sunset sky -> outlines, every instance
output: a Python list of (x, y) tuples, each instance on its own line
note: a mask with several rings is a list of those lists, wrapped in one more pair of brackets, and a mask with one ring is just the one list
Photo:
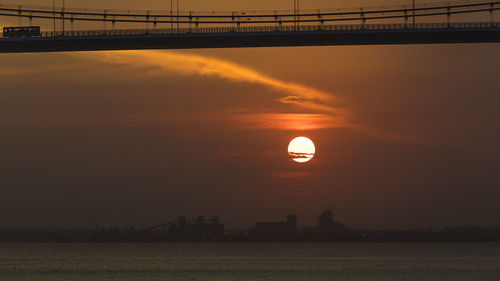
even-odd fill
[[(144, 227), (171, 220), (178, 216), (219, 215), (229, 229), (251, 228), (257, 220), (282, 220), (286, 214), (298, 214), (299, 225), (316, 225), (316, 215), (327, 208), (334, 208), (336, 220), (356, 228), (416, 228), (461, 225), (499, 225), (500, 168), (500, 59), (499, 44), (464, 44), (460, 45), (425, 45), (262, 48), (14, 54), (0, 54), (0, 227), (91, 227), (94, 221), (104, 225)], [(291, 9), (294, 1), (218, 1), (183, 0), (183, 10)], [(170, 1), (67, 0), (66, 5), (72, 7), (168, 10)], [(311, 161), (301, 164), (289, 160), (287, 145), (296, 136), (307, 136), (315, 142), (316, 154)], [(302, 1), (303, 8), (331, 8), (398, 4), (402, 1)], [(26, 1), (8, 2), (49, 6), (51, 1)], [(0, 18), (0, 26), (17, 25), (17, 19)]]

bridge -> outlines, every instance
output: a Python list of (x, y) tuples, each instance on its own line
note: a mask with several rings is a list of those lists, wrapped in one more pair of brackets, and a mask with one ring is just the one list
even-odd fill
[[(495, 21), (495, 12), (500, 9), (500, 1), (473, 0), (464, 2), (423, 4), (416, 6), (384, 7), (351, 9), (301, 10), (296, 6), (293, 11), (183, 12), (170, 12), (76, 9), (68, 9), (64, 7), (45, 7), (0, 5), (0, 17), (16, 17), (20, 26), (23, 19), (28, 21), (31, 27), (36, 20), (38, 24), (45, 24), (45, 30), (34, 36), (3, 36), (0, 40), (0, 53), (117, 50), (250, 47), (350, 45), (463, 43), (487, 43), (500, 42), (500, 22)], [(76, 23), (85, 23), (86, 30), (73, 28)]]

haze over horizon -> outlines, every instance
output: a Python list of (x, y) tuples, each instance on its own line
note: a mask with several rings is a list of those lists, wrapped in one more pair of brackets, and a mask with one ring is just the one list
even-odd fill
[[(397, 229), (464, 225), (479, 226), (498, 226), (500, 187), (499, 160), (500, 127), (495, 121), (500, 118), (499, 74), (500, 56), (497, 44), (465, 44), (461, 45), (426, 45), (209, 49), (173, 51), (130, 51), (0, 55), (0, 127), (3, 133), (0, 142), (0, 227), (91, 227), (95, 220), (101, 225), (142, 227), (171, 220), (178, 216), (219, 215), (229, 230), (252, 227), (256, 221), (281, 220), (288, 214), (298, 214), (299, 226), (316, 224), (316, 216), (326, 208), (335, 208), (335, 219), (354, 228)], [(221, 0), (209, 3), (192, 0), (180, 3), (192, 10), (287, 9), (290, 1), (253, 1), (246, 7), (233, 1)], [(308, 136), (316, 146), (316, 156), (304, 165), (288, 159), (287, 144), (295, 136)], [(344, 6), (371, 6), (402, 1), (361, 1), (301, 1), (303, 8), (324, 8), (336, 4)], [(72, 7), (123, 8), (119, 1), (74, 1), (65, 4)], [(168, 10), (167, 1), (127, 1), (127, 8)], [(51, 5), (51, 1), (9, 1), (24, 4)], [(17, 24), (15, 19), (0, 25)]]

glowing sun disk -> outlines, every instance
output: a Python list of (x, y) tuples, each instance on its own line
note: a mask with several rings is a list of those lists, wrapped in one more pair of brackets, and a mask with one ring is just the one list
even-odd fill
[(314, 157), (315, 153), (315, 146), (313, 142), (309, 138), (305, 137), (296, 137), (289, 143), (288, 147), (288, 151), (290, 158), (296, 162), (303, 163), (310, 161)]

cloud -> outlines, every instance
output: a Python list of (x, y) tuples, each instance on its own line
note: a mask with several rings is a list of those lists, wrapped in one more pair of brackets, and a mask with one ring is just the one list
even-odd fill
[[(308, 114), (304, 113), (234, 113), (229, 115), (229, 119), (239, 123), (241, 128), (246, 129), (262, 129), (285, 130), (299, 130), (303, 131), (308, 130), (313, 130), (333, 128), (347, 127), (351, 126), (345, 115), (339, 116), (334, 116), (326, 114), (320, 114), (314, 113)], [(221, 115), (219, 119), (223, 119)]]
[[(312, 113), (268, 113), (236, 112), (202, 113), (204, 117), (214, 121), (235, 122), (227, 120), (234, 120), (239, 122), (238, 126), (233, 127), (252, 129), (307, 130), (311, 130), (331, 128), (350, 128), (363, 134), (398, 142), (411, 142), (418, 141), (397, 134), (372, 128), (368, 128), (360, 124), (356, 124), (354, 114), (344, 106), (344, 100), (336, 95), (308, 86), (271, 77), (254, 69), (224, 60), (205, 56), (166, 51), (115, 51), (84, 53), (75, 53), (75, 55), (89, 59), (95, 59), (107, 63), (129, 66), (135, 68), (140, 68), (145, 75), (162, 75), (169, 71), (189, 76), (195, 75), (213, 77), (239, 82), (252, 83), (268, 87), (285, 95), (277, 100), (281, 103), (294, 105), (308, 110)], [(187, 122), (193, 118), (186, 118)]]
[(0, 76), (7, 76), (14, 75), (14, 76), (18, 75), (22, 75), (31, 73), (32, 71), (28, 69), (15, 67), (0, 67)]
[(311, 177), (316, 176), (316, 174), (311, 172), (305, 171), (291, 171), (293, 172), (287, 171), (275, 171), (271, 173), (274, 178), (283, 179), (293, 179), (307, 177)]
[(158, 51), (112, 51), (114, 52), (82, 53), (81, 55), (100, 60), (109, 63), (127, 65), (134, 67), (146, 69), (150, 73), (172, 71), (185, 75), (193, 75), (217, 77), (231, 81), (252, 83), (268, 87), (276, 91), (286, 94), (287, 95), (277, 100), (282, 103), (295, 105), (307, 109), (324, 112), (337, 115), (344, 115), (348, 112), (340, 105), (341, 99), (329, 93), (310, 87), (291, 82), (281, 80), (271, 77), (253, 69), (220, 59), (197, 55), (172, 52)]
[[(48, 64), (40, 62), (41, 54), (0, 54), (0, 58), (3, 62), (4, 65), (0, 65), (0, 76), (18, 76), (25, 75), (38, 74), (41, 72), (60, 72), (77, 71), (81, 66), (80, 64), (76, 63), (52, 64)], [(30, 65), (26, 65), (24, 60), (14, 65), (16, 62), (15, 58), (18, 56), (23, 56), (25, 60), (27, 57), (30, 61)]]
[(308, 159), (313, 157), (314, 155), (314, 153), (309, 153), (293, 152), (289, 152), (290, 157), (293, 159)]

